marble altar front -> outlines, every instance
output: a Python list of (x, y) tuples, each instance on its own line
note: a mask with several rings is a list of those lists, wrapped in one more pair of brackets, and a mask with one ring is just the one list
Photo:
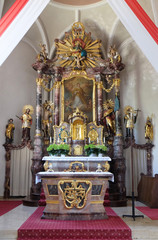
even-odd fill
[(37, 173), (36, 178), (36, 183), (42, 180), (42, 183), (46, 198), (46, 206), (43, 212), (42, 218), (47, 219), (70, 220), (81, 220), (104, 219), (108, 218), (103, 205), (105, 192), (108, 187), (108, 180), (113, 181), (113, 174), (106, 170), (106, 166), (111, 159), (108, 157), (85, 157), (44, 157), (43, 160), (45, 161), (47, 170), (46, 172), (41, 172)]

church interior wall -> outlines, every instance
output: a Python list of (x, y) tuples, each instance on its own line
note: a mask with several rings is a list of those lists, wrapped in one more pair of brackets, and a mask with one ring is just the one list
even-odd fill
[[(126, 66), (125, 70), (121, 72), (121, 98), (122, 116), (123, 114), (123, 108), (128, 105), (132, 106), (135, 109), (140, 109), (138, 119), (135, 125), (135, 133), (136, 143), (145, 144), (144, 129), (147, 116), (153, 116), (154, 134), (154, 138), (153, 143), (155, 146), (153, 150), (153, 174), (157, 173), (158, 165), (158, 146), (157, 142), (158, 130), (158, 110), (157, 106), (158, 92), (158, 74), (139, 48), (108, 4), (93, 4), (93, 7), (83, 7), (79, 9), (71, 7), (65, 7), (61, 4), (53, 6), (51, 1), (43, 12), (11, 54), (0, 68), (1, 83), (0, 94), (0, 108), (1, 116), (0, 127), (1, 131), (0, 138), (0, 196), (3, 196), (5, 171), (5, 152), (3, 146), (5, 139), (5, 127), (9, 118), (14, 118), (15, 132), (14, 144), (20, 143), (21, 139), (21, 122), (15, 115), (21, 116), (23, 106), (30, 103), (35, 109), (36, 95), (36, 79), (37, 75), (30, 65), (35, 62), (35, 58), (40, 49), (39, 42), (45, 43), (50, 54), (54, 51), (54, 38), (61, 38), (64, 33), (69, 30), (75, 21), (82, 21), (88, 32), (90, 31), (94, 37), (102, 40), (103, 52), (106, 57), (109, 46), (115, 44)], [(33, 123), (31, 131), (31, 137), (33, 140), (35, 125), (35, 113), (33, 116)], [(123, 130), (125, 134), (125, 127), (122, 119)]]

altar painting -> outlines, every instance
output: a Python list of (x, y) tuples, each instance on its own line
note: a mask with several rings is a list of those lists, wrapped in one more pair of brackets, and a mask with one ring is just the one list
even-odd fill
[(89, 122), (94, 120), (93, 119), (93, 80), (90, 80), (83, 77), (75, 77), (64, 81), (64, 120), (67, 121), (68, 121), (68, 116), (73, 113), (76, 108), (77, 108), (81, 111), (87, 115), (88, 119)]

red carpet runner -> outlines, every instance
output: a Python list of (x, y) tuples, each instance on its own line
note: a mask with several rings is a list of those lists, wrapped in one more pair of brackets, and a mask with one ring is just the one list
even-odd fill
[(154, 220), (158, 220), (158, 209), (151, 208), (147, 207), (135, 207), (145, 215), (151, 219)]
[(67, 240), (94, 240), (98, 240), (102, 239), (107, 240), (132, 240), (131, 236), (131, 232), (130, 228), (126, 225), (120, 217), (116, 215), (114, 211), (109, 207), (106, 208), (106, 211), (109, 217), (109, 218), (104, 220), (82, 221), (66, 221), (52, 220), (40, 219), (41, 216), (44, 209), (44, 207), (39, 207), (18, 230), (18, 240)]
[(23, 201), (0, 201), (0, 216), (1, 216), (6, 213), (13, 209), (23, 203), (21, 202)]

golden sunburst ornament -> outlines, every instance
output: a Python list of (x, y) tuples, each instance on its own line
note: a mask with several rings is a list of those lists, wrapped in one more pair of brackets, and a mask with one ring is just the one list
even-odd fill
[(96, 60), (101, 57), (100, 52), (101, 42), (102, 41), (98, 40), (93, 41), (91, 38), (91, 33), (87, 33), (85, 32), (83, 24), (81, 22), (77, 22), (73, 24), (71, 32), (65, 33), (65, 37), (64, 40), (62, 40), (56, 39), (55, 41), (57, 49), (57, 54), (59, 62), (62, 67), (67, 67), (72, 66), (70, 67), (81, 69), (79, 68), (90, 67), (94, 67), (97, 65)]

